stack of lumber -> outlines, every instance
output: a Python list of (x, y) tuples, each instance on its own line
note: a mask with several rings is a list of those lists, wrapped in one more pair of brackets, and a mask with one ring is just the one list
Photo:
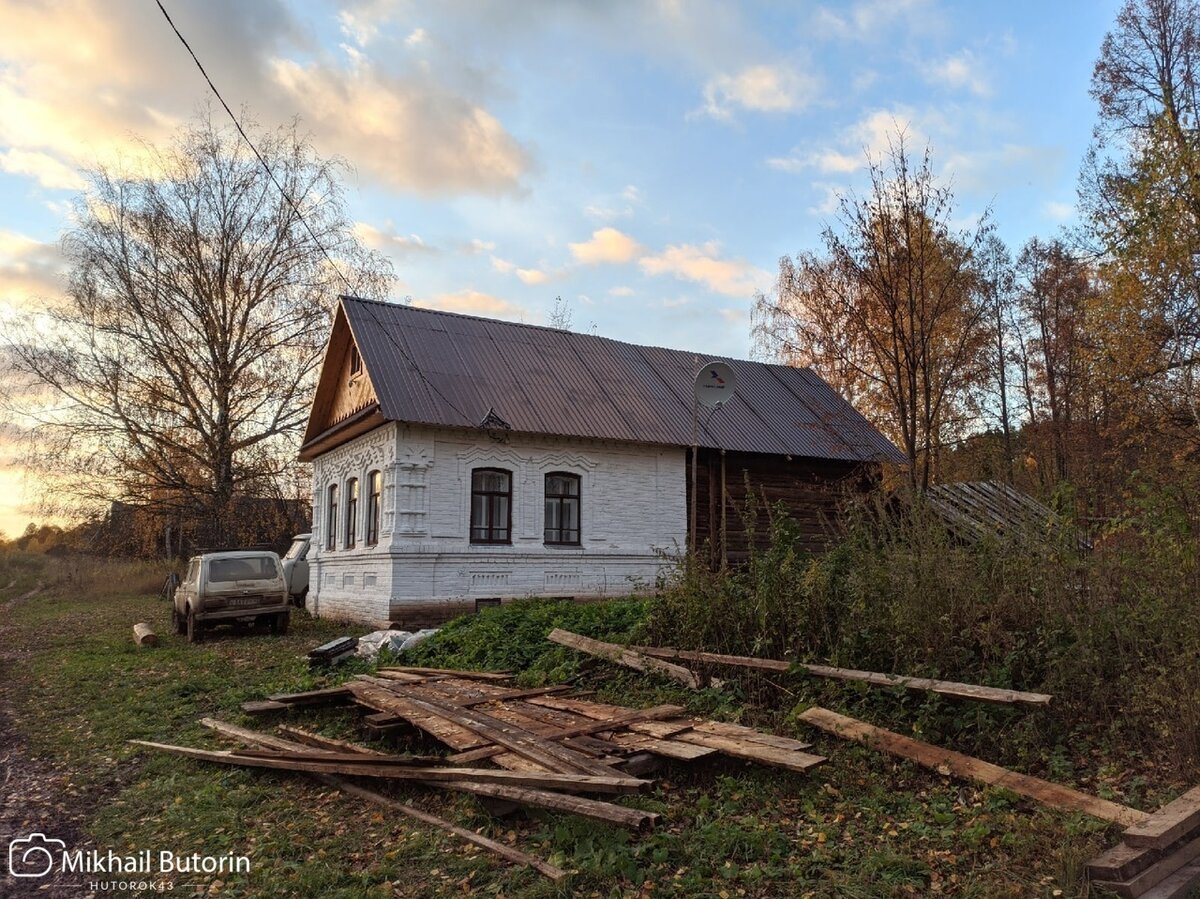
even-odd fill
[[(662, 705), (641, 709), (598, 703), (569, 693), (570, 687), (513, 688), (505, 674), (396, 666), (384, 668), (337, 687), (271, 696), (241, 706), (250, 715), (350, 705), (361, 709), (369, 733), (415, 728), (448, 747), (446, 756), (395, 755), (292, 727), (280, 727), (283, 737), (208, 719), (202, 722), (224, 736), (250, 747), (219, 751), (139, 741), (137, 745), (217, 764), (302, 773), (363, 799), (410, 813), (417, 811), (367, 787), (388, 780), (477, 795), (487, 802), (520, 805), (570, 813), (640, 832), (658, 824), (659, 814), (617, 804), (610, 798), (642, 792), (653, 784), (642, 777), (665, 759), (685, 762), (721, 755), (803, 773), (826, 760), (809, 752), (810, 744), (741, 726), (690, 718), (680, 706)], [(488, 841), (425, 812), (411, 815), (484, 847)], [(501, 856), (531, 866), (557, 881), (564, 874), (560, 869), (515, 850)]]
[(1171, 899), (1190, 895), (1200, 884), (1200, 786), (1190, 791), (1126, 829), (1122, 841), (1088, 863), (1087, 871), (1093, 886), (1126, 897), (1142, 897), (1146, 899)]

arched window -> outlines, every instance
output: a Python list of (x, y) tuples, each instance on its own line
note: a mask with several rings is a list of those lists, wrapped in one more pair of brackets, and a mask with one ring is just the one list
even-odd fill
[(368, 473), (368, 501), (366, 527), (366, 544), (371, 546), (378, 544), (381, 512), (381, 493), (382, 481), (381, 472), (376, 470)]
[(581, 499), (580, 476), (568, 473), (556, 472), (545, 475), (545, 497), (544, 540), (545, 544), (568, 545), (580, 545), (580, 509)]
[(346, 484), (347, 489), (346, 512), (346, 533), (345, 544), (346, 548), (353, 548), (357, 541), (357, 519), (359, 492), (359, 483), (357, 478), (349, 478)]
[(328, 488), (328, 500), (326, 522), (326, 549), (332, 551), (336, 549), (338, 510), (338, 488), (336, 484), (331, 484)]
[(471, 521), (470, 542), (481, 544), (511, 544), (511, 473), (503, 469), (481, 468), (472, 471)]

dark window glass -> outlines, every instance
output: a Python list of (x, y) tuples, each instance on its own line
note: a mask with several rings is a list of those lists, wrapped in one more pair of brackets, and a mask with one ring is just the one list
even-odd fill
[(545, 477), (545, 502), (544, 541), (548, 544), (580, 545), (580, 478), (576, 475), (565, 473), (551, 473)]
[(337, 531), (336, 527), (338, 512), (338, 490), (337, 485), (330, 485), (328, 489), (328, 502), (326, 522), (326, 528), (327, 532), (326, 543), (327, 549), (331, 551), (336, 549), (336, 543)]
[(362, 363), (360, 354), (356, 346), (352, 346), (350, 353), (350, 370), (351, 376), (358, 374), (362, 369)]
[(511, 472), (498, 469), (477, 469), (472, 472), (471, 521), (470, 539), (471, 543), (511, 544)]
[(368, 499), (366, 541), (367, 545), (374, 545), (378, 543), (381, 509), (381, 486), (382, 480), (380, 471), (372, 471), (368, 477)]
[(351, 478), (347, 482), (346, 523), (346, 538), (345, 543), (347, 549), (356, 545), (357, 531), (357, 511), (359, 495), (359, 483), (357, 478)]

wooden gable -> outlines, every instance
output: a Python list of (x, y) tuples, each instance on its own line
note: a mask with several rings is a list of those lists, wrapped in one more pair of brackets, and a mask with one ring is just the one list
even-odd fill
[(307, 460), (341, 442), (378, 425), (383, 420), (378, 411), (378, 397), (362, 359), (343, 310), (339, 304), (321, 371), (300, 454), (301, 458)]

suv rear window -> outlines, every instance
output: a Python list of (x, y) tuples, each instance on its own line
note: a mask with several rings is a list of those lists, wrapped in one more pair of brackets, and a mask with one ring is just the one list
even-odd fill
[(270, 580), (279, 577), (275, 559), (268, 556), (229, 559), (214, 559), (209, 562), (208, 581), (217, 583), (244, 580)]

